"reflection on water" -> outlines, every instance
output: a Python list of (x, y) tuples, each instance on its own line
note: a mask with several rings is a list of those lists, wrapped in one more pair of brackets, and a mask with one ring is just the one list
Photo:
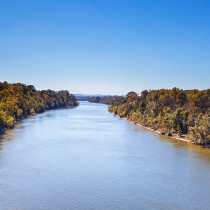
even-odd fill
[(158, 139), (164, 143), (169, 142), (167, 143), (174, 145), (172, 146), (177, 147), (181, 149), (188, 150), (192, 150), (193, 152), (193, 154), (197, 154), (197, 157), (205, 160), (210, 161), (210, 149), (206, 148), (202, 146), (197, 145), (190, 143), (184, 141), (178, 140), (174, 138), (163, 136), (165, 135), (155, 133), (143, 127), (139, 128), (143, 130), (144, 130), (153, 134), (153, 135), (157, 135), (159, 137)]
[(26, 119), (18, 123), (14, 129), (8, 130), (5, 134), (0, 136), (0, 209), (149, 209), (209, 209), (210, 181), (210, 150), (202, 147), (170, 138), (154, 133), (114, 116), (108, 112), (106, 105), (81, 102), (80, 106), (74, 109), (62, 109), (49, 111)]
[(14, 137), (14, 136), (12, 132), (14, 131), (8, 130), (7, 130), (6, 134), (0, 135), (0, 140), (1, 142), (5, 141), (9, 141), (15, 138)]
[(170, 143), (171, 143), (175, 146), (180, 148), (184, 147), (184, 149), (192, 150), (196, 155), (197, 153), (198, 158), (207, 159), (205, 160), (210, 161), (210, 149), (204, 148), (204, 147), (193, 144), (186, 142), (170, 138), (169, 139)]

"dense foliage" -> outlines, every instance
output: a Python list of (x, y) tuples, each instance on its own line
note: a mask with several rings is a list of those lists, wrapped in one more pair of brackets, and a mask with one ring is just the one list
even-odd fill
[(78, 103), (74, 95), (71, 94), (67, 91), (60, 91), (56, 92), (51, 90), (45, 90), (39, 91), (35, 89), (33, 85), (25, 85), (20, 83), (14, 84), (9, 84), (6, 82), (0, 84), (0, 132), (3, 132), (7, 128), (13, 127), (15, 122), (20, 119), (36, 113), (41, 113), (47, 110), (63, 107), (70, 106), (77, 106)]
[(152, 128), (152, 129), (161, 131), (161, 133), (171, 136), (177, 135), (181, 137), (185, 137), (191, 140), (197, 144), (204, 145), (210, 145), (210, 89), (206, 90), (182, 90), (175, 88), (171, 90), (164, 89), (158, 90), (149, 90), (151, 91), (144, 90), (139, 97), (135, 92), (128, 93), (124, 102), (116, 104), (112, 103), (113, 105), (108, 109), (113, 113), (126, 118), (142, 125)]
[(101, 103), (111, 105), (117, 105), (123, 103), (125, 99), (125, 97), (121, 96), (106, 96), (102, 97), (92, 97), (88, 99), (89, 102), (96, 103)]

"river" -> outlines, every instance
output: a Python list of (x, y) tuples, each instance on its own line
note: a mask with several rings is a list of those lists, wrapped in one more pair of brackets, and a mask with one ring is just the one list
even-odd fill
[(7, 130), (5, 134), (0, 136), (0, 209), (120, 209), (124, 210), (129, 209), (210, 209), (210, 150), (185, 142), (165, 137), (147, 130), (117, 117), (107, 111), (107, 105), (84, 102), (80, 102), (80, 107), (52, 110), (23, 120), (16, 125), (14, 129)]

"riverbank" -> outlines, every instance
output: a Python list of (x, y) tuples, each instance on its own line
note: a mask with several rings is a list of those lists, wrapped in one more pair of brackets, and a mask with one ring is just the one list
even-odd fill
[(120, 118), (132, 123), (141, 127), (148, 130), (158, 134), (163, 135), (169, 138), (171, 138), (182, 141), (194, 144), (195, 145), (197, 145), (210, 149), (210, 147), (208, 146), (203, 146), (199, 144), (197, 144), (191, 140), (184, 137), (180, 137), (177, 135), (169, 136), (165, 134), (159, 130), (151, 129), (153, 128), (142, 125), (141, 124), (136, 122), (132, 120), (130, 120), (125, 117), (121, 117), (118, 115), (114, 115), (119, 117), (120, 117)]
[(28, 118), (34, 116), (38, 114), (41, 114), (48, 111), (53, 110), (61, 109), (70, 108), (74, 108), (78, 106), (79, 106), (79, 101), (78, 104), (74, 106), (67, 105), (67, 106), (57, 108), (47, 109), (42, 112), (38, 113), (34, 113), (30, 115), (23, 116), (19, 118), (14, 120), (14, 124), (13, 125), (9, 127), (9, 126), (2, 127), (0, 130), (0, 135), (4, 134), (8, 129), (10, 129), (14, 128), (17, 123), (18, 122)]
[(28, 117), (37, 113), (42, 113), (47, 110), (55, 109), (60, 108), (71, 106), (78, 106), (79, 104), (75, 96), (71, 94), (66, 90), (58, 91), (54, 91), (49, 89), (47, 90), (36, 90), (33, 85), (27, 85), (20, 83), (13, 83), (11, 84), (6, 82), (0, 83), (0, 133), (4, 133), (8, 128), (13, 128), (17, 121)]

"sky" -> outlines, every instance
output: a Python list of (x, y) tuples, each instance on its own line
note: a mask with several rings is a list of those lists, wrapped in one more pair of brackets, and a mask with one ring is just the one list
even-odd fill
[(38, 89), (68, 90), (72, 93), (91, 94), (102, 94), (123, 95), (131, 91), (139, 93), (145, 89), (156, 89), (177, 87), (183, 89), (205, 89), (210, 88), (210, 0), (204, 0), (0, 0), (0, 82), (7, 81), (11, 83), (19, 82), (33, 85)]

